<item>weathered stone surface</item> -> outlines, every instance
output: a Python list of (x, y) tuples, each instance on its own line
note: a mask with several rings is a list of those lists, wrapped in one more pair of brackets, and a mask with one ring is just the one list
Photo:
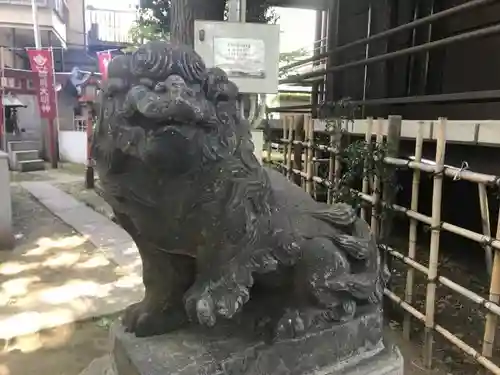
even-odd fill
[(142, 46), (131, 55), (118, 56), (109, 64), (108, 81), (104, 84), (96, 110), (99, 114), (92, 144), (92, 150), (103, 189), (103, 196), (112, 208), (117, 221), (133, 238), (142, 259), (145, 299), (128, 307), (122, 321), (124, 329), (137, 337), (168, 335), (139, 341), (115, 327), (115, 358), (121, 375), (137, 374), (209, 374), (304, 374), (348, 361), (351, 366), (382, 351), (382, 329), (381, 302), (388, 273), (369, 227), (350, 206), (341, 203), (330, 205), (314, 201), (311, 196), (275, 170), (263, 167), (256, 158), (248, 122), (240, 117), (238, 89), (220, 68), (206, 68), (201, 58), (190, 47), (155, 41)]
[[(252, 327), (242, 327), (233, 322), (218, 325), (212, 329), (192, 327), (165, 335), (142, 339), (126, 333), (120, 323), (115, 323), (111, 329), (112, 355), (117, 375), (165, 375), (169, 374), (184, 375), (259, 375), (346, 374), (402, 374), (402, 359), (398, 352), (391, 347), (385, 348), (382, 338), (382, 313), (378, 310), (337, 325), (330, 328), (295, 339), (281, 340), (272, 344), (252, 334)], [(234, 329), (238, 330), (238, 335), (234, 335)]]

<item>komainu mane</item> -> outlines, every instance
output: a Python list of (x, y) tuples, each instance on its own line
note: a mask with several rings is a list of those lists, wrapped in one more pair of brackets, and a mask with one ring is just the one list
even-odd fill
[(150, 336), (175, 330), (189, 323), (213, 326), (222, 319), (240, 320), (246, 309), (259, 312), (259, 319), (255, 327), (266, 327), (276, 339), (294, 337), (350, 320), (363, 311), (380, 308), (387, 273), (381, 263), (378, 251), (367, 224), (356, 216), (352, 208), (344, 204), (328, 205), (316, 202), (300, 188), (275, 171), (261, 166), (255, 157), (248, 123), (240, 117), (238, 89), (221, 69), (207, 69), (201, 58), (190, 48), (163, 42), (152, 42), (142, 46), (130, 56), (118, 56), (109, 65), (109, 77), (101, 94), (98, 123), (93, 140), (93, 152), (106, 199), (114, 210), (118, 223), (132, 236), (138, 247), (143, 263), (143, 280), (146, 290), (143, 301), (128, 308), (123, 319), (126, 329), (138, 336)]

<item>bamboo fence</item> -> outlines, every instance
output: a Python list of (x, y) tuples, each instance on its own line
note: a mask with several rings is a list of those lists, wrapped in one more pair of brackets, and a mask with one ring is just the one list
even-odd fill
[[(416, 139), (415, 156), (410, 159), (399, 158), (397, 154), (385, 156), (383, 161), (385, 165), (396, 168), (403, 167), (413, 169), (413, 176), (410, 208), (403, 207), (392, 202), (381, 201), (385, 197), (381, 193), (379, 176), (366, 173), (363, 177), (361, 191), (355, 192), (369, 206), (363, 205), (360, 214), (366, 221), (370, 217), (371, 229), (377, 236), (384, 224), (378, 211), (382, 205), (410, 219), (408, 252), (406, 255), (386, 245), (381, 245), (383, 252), (401, 261), (408, 266), (404, 297), (401, 298), (386, 288), (385, 295), (404, 310), (403, 335), (409, 340), (411, 328), (411, 317), (415, 318), (424, 324), (425, 330), (423, 357), (426, 367), (430, 369), (432, 365), (434, 334), (436, 332), (494, 374), (500, 375), (500, 367), (491, 360), (500, 308), (500, 211), (495, 238), (491, 234), (486, 186), (500, 187), (500, 180), (498, 176), (477, 173), (463, 168), (455, 168), (444, 164), (446, 137), (447, 119), (441, 117), (437, 123), (435, 162), (422, 161), (423, 133), (423, 122), (419, 123)], [(341, 157), (339, 153), (343, 133), (337, 128), (329, 133), (330, 145), (315, 144), (314, 122), (309, 115), (297, 114), (289, 114), (283, 120), (283, 137), (279, 143), (268, 147), (280, 150), (284, 153), (283, 161), (277, 164), (291, 180), (295, 176), (300, 176), (301, 184), (306, 191), (312, 194), (317, 184), (327, 189), (327, 202), (332, 203), (332, 193), (339, 183), (342, 171)], [(491, 273), (490, 293), (487, 299), (445, 277), (439, 275), (438, 262), (440, 233), (446, 231), (481, 244), (485, 249), (486, 261)], [(451, 332), (435, 322), (436, 288), (439, 283), (487, 310), (482, 350), (478, 351)], [(441, 222), (441, 210), (443, 181), (444, 177), (463, 180), (477, 184), (481, 211), (483, 233), (479, 233), (445, 222)], [(400, 137), (398, 133), (388, 128), (388, 137), (384, 139), (382, 127), (384, 119), (368, 118), (365, 139), (368, 148), (373, 147), (373, 137), (378, 144), (400, 141), (389, 136)], [(418, 212), (419, 188), (422, 172), (433, 174), (432, 213), (430, 217)], [(430, 226), (431, 235), (428, 267), (415, 261), (418, 223)], [(425, 305), (425, 313), (417, 310), (412, 304), (414, 300), (415, 272), (419, 272), (427, 276), (427, 289)], [(305, 154), (302, 165), (292, 166), (293, 145), (299, 145)], [(303, 125), (304, 138), (294, 137), (294, 124), (298, 116), (303, 117)], [(318, 165), (322, 162), (328, 163), (327, 178), (318, 176)], [(318, 160), (315, 156), (315, 150), (329, 153), (329, 158)], [(398, 126), (401, 130), (401, 117), (388, 120), (389, 126)], [(369, 170), (368, 161), (365, 161), (365, 172)]]

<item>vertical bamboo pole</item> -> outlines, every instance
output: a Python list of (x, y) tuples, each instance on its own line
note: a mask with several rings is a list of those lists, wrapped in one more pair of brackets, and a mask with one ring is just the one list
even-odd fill
[[(321, 154), (319, 150), (314, 147), (315, 143), (314, 138), (314, 120), (312, 120), (313, 135), (312, 139), (314, 151), (313, 159), (314, 161), (313, 166), (312, 177), (314, 176), (318, 176), (319, 172), (319, 168), (321, 164)], [(313, 181), (312, 180), (313, 188), (313, 197), (317, 202), (319, 198), (318, 193), (318, 185)]]
[[(304, 147), (300, 142), (304, 142), (304, 129), (305, 115), (296, 115), (294, 123), (294, 138), (297, 143), (293, 145), (293, 168), (297, 170), (302, 171), (303, 167), (303, 153)], [(304, 178), (300, 175), (294, 173), (293, 180), (296, 184), (300, 186), (304, 186)]]
[(329, 151), (329, 161), (328, 180), (331, 185), (331, 186), (328, 190), (327, 203), (332, 205), (333, 201), (333, 191), (334, 185), (335, 167), (335, 140), (336, 138), (334, 133), (336, 129), (332, 129), (330, 132), (330, 146), (334, 151)]
[(309, 145), (310, 141), (309, 137), (310, 133), (309, 130), (310, 124), (309, 119), (307, 115), (304, 115), (304, 128), (303, 126), (304, 134), (304, 143), (305, 145), (303, 149), (304, 151), (303, 159), (304, 158), (303, 164), (304, 168), (302, 172), (304, 172), (304, 174), (302, 180), (302, 185), (303, 189), (307, 191), (307, 186), (308, 182), (307, 177), (309, 174), (309, 158), (310, 150)]
[[(478, 193), (479, 197), (481, 218), (483, 234), (486, 236), (490, 237), (492, 233), (491, 232), (490, 220), (488, 198), (487, 191), (485, 185), (478, 183)], [(486, 245), (484, 249), (485, 251), (485, 262), (487, 269), (488, 274), (491, 276), (493, 259), (492, 250), (491, 246)]]
[[(418, 168), (413, 171), (411, 206), (411, 210), (418, 211), (420, 179), (421, 172)], [(417, 237), (418, 221), (414, 219), (410, 219), (409, 240), (409, 246), (408, 257), (414, 260), (416, 255)], [(415, 271), (413, 267), (408, 267), (405, 292), (405, 302), (411, 305), (413, 298), (414, 277)], [(418, 125), (415, 149), (415, 162), (421, 162), (423, 145), (423, 122), (419, 122)], [(412, 317), (411, 314), (405, 311), (403, 325), (403, 335), (405, 339), (410, 340), (411, 330), (411, 321)]]
[(293, 116), (289, 116), (287, 120), (288, 120), (288, 124), (287, 126), (288, 130), (287, 147), (288, 148), (287, 155), (287, 176), (291, 181), (293, 178), (292, 164), (293, 150), (293, 126), (294, 118)]
[(441, 221), (441, 211), (443, 176), (445, 154), (446, 138), (446, 130), (447, 120), (444, 118), (440, 118), (437, 124), (436, 159), (436, 173), (434, 174), (432, 206), (431, 233), (428, 280), (427, 287), (426, 304), (424, 350), (423, 356), (425, 365), (429, 370), (432, 365), (433, 344), (434, 340), (435, 308), (435, 300), (437, 281), (440, 233)]
[(306, 120), (308, 124), (307, 131), (308, 132), (307, 136), (308, 142), (307, 147), (309, 158), (307, 165), (307, 174), (306, 191), (311, 195), (313, 194), (314, 186), (313, 178), (314, 170), (314, 156), (315, 152), (314, 147), (314, 122), (311, 117), (312, 116), (307, 116)]
[[(362, 191), (365, 195), (369, 193), (370, 178), (369, 173), (370, 163), (370, 159), (367, 157), (364, 162), (364, 169), (362, 187)], [(368, 116), (367, 121), (367, 127), (365, 135), (365, 141), (367, 149), (369, 154), (371, 154), (371, 149), (373, 125), (373, 118)], [(366, 206), (361, 207), (361, 218), (367, 222), (368, 214)]]
[[(380, 232), (380, 229), (379, 214), (380, 216), (379, 207), (381, 195), (381, 182), (379, 177), (375, 171), (373, 178), (374, 180), (372, 196), (373, 196), (373, 202), (371, 220), (371, 230), (375, 238), (378, 240)], [(379, 145), (383, 143), (383, 137), (382, 126), (383, 120), (382, 118), (378, 118), (375, 124), (376, 145)]]
[[(485, 332), (484, 335), (482, 352), (483, 356), (488, 357), (492, 356), (496, 330), (498, 321), (498, 316), (490, 312), (486, 316)], [(500, 254), (497, 249), (494, 254), (491, 278), (489, 300), (497, 304), (500, 302)], [(496, 238), (500, 240), (500, 210), (499, 208), (496, 234)]]
[[(388, 116), (388, 132), (386, 141), (387, 143), (387, 156), (397, 158), (399, 154), (402, 123), (402, 116)], [(383, 202), (387, 204), (390, 208), (394, 202), (396, 197), (395, 194), (395, 186), (397, 181), (396, 176), (396, 167), (388, 166), (389, 173), (388, 176), (387, 181), (383, 181), (384, 186), (383, 193)], [(394, 215), (384, 215), (381, 229), (382, 237), (386, 242), (390, 237), (393, 223), (392, 216)], [(389, 266), (391, 257), (386, 258)]]
[(273, 162), (272, 155), (272, 129), (269, 123), (269, 120), (267, 120), (267, 125), (266, 129), (267, 141), (266, 147), (267, 151), (267, 163), (270, 164)]
[[(288, 114), (281, 119), (283, 130), (282, 142), (283, 146), (283, 157), (282, 164), (285, 169), (287, 166), (287, 162), (288, 158), (287, 154), (288, 150), (288, 143), (287, 145), (288, 137)], [(288, 170), (286, 170), (284, 174), (288, 177)]]
[(342, 159), (340, 154), (342, 146), (342, 121), (340, 120), (337, 127), (335, 129), (335, 138), (334, 143), (335, 143), (334, 147), (335, 151), (335, 159), (334, 180), (334, 188), (337, 189), (339, 188), (342, 170)]

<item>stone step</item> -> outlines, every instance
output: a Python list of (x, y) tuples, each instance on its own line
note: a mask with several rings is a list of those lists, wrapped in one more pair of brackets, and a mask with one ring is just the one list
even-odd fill
[(37, 150), (24, 150), (22, 151), (13, 151), (12, 154), (13, 158), (13, 162), (16, 163), (22, 161), (38, 160), (40, 158), (39, 151)]
[(12, 142), (8, 142), (8, 149), (9, 153), (11, 153), (15, 151), (25, 151), (38, 150), (40, 146), (39, 142), (35, 141), (10, 141)]
[(44, 170), (45, 168), (45, 164), (43, 160), (41, 159), (35, 159), (37, 160), (19, 161), (17, 164), (17, 170), (21, 172), (26, 172)]

